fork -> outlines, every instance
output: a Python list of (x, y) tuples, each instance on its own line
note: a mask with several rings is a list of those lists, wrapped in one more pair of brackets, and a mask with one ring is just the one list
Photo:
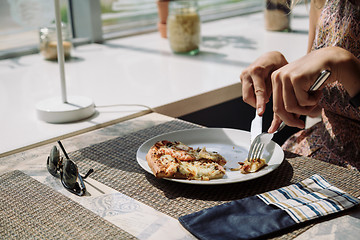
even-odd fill
[(265, 146), (270, 142), (274, 135), (275, 134), (283, 129), (286, 125), (284, 122), (282, 122), (277, 130), (273, 133), (264, 132), (256, 136), (256, 137), (251, 144), (248, 155), (247, 159), (250, 160), (255, 160), (260, 158), (263, 152)]

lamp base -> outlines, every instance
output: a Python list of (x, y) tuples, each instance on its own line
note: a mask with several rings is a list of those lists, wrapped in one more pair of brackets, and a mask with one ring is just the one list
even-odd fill
[(64, 123), (73, 122), (85, 119), (91, 117), (95, 112), (95, 106), (92, 100), (86, 97), (78, 96), (69, 96), (66, 103), (63, 102), (61, 98), (53, 98), (44, 100), (40, 102), (36, 105), (38, 119), (51, 123)]

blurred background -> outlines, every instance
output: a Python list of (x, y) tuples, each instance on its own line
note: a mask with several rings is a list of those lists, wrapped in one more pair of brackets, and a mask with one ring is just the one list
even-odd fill
[[(54, 3), (50, 0), (0, 0), (0, 59), (12, 57), (29, 53), (34, 53), (38, 51), (39, 28), (46, 26), (54, 22)], [(103, 40), (124, 36), (131, 34), (136, 34), (156, 30), (156, 23), (158, 18), (157, 9), (157, 0), (81, 0), (81, 4), (85, 6), (87, 5), (94, 10), (94, 6), (99, 6), (100, 10), (96, 10), (96, 13), (100, 12)], [(198, 0), (199, 10), (203, 22), (229, 17), (261, 10), (264, 0)], [(78, 15), (83, 14), (72, 6), (79, 3), (80, 1), (70, 0), (60, 0), (62, 21), (72, 27), (71, 19)]]

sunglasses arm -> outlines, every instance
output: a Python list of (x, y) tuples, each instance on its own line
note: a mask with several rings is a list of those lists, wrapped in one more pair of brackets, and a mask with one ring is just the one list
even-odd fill
[(81, 176), (79, 172), (78, 174), (78, 178), (80, 182), (79, 186), (80, 188), (80, 193), (75, 193), (81, 196), (85, 194), (86, 193), (86, 189), (85, 185), (83, 181), (83, 179), (85, 179), (95, 170), (91, 169), (90, 169), (85, 176)]
[[(89, 171), (87, 172), (85, 176), (80, 176), (83, 178), (81, 179), (86, 179), (90, 174), (94, 172), (94, 170), (93, 169), (89, 169)], [(79, 173), (79, 175), (80, 175), (80, 174)]]

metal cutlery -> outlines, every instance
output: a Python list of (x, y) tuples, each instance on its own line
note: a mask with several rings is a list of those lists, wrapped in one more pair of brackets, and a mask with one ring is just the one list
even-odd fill
[(274, 133), (270, 133), (264, 132), (260, 134), (255, 137), (254, 141), (252, 141), (249, 151), (247, 159), (259, 159), (261, 156), (266, 145), (270, 142), (274, 135), (276, 133), (282, 130), (286, 125), (284, 122), (282, 122), (279, 127)]
[(256, 137), (262, 133), (262, 124), (263, 120), (261, 119), (264, 117), (257, 115), (259, 114), (255, 113), (255, 116), (251, 123), (251, 127), (250, 131), (251, 135), (251, 143), (253, 142)]

